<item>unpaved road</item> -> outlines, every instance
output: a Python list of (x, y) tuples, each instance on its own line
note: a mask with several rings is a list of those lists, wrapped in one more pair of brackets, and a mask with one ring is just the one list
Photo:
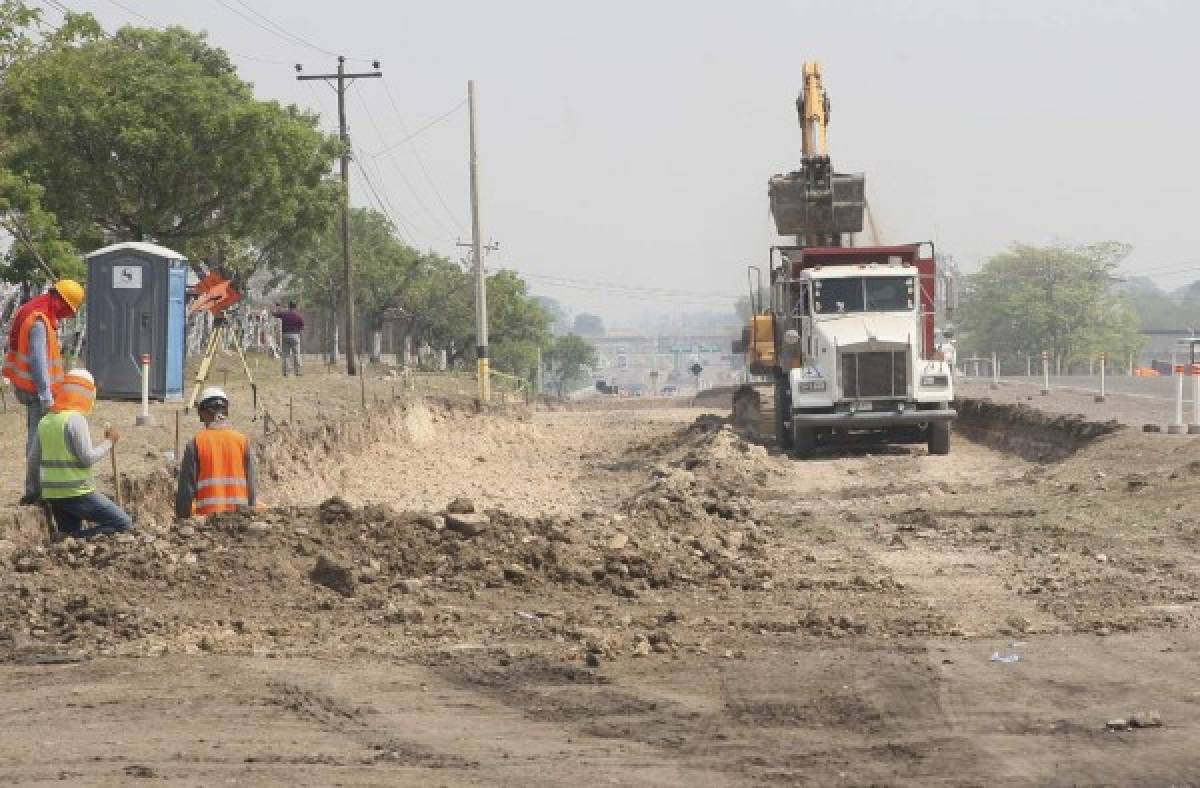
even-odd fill
[[(1056, 465), (1037, 465), (959, 439), (950, 457), (929, 457), (922, 448), (858, 449), (799, 463), (752, 444), (698, 410), (552, 411), (529, 415), (481, 414), (435, 403), (415, 403), (372, 426), (382, 440), (359, 454), (278, 466), (267, 496), (289, 504), (255, 516), (184, 529), (161, 522), (133, 541), (8, 550), (0, 578), (0, 783), (327, 785), (593, 785), (1190, 785), (1200, 780), (1197, 585), (1200, 574), (1200, 519), (1193, 514), (1200, 441), (1123, 433), (1103, 438)], [(442, 507), (459, 495), (486, 511), (486, 528), (470, 536), (445, 526)], [(308, 573), (324, 554), (357, 578), (343, 594), (312, 582)], [(1152, 711), (1163, 726), (1109, 733), (1107, 720)], [(314, 506), (335, 491), (347, 500)]]

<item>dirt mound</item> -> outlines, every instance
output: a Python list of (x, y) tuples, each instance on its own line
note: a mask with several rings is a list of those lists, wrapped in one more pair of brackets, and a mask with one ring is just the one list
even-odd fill
[[(677, 476), (657, 478), (624, 512), (609, 517), (522, 517), (498, 509), (469, 514), (464, 500), (453, 501), (455, 512), (397, 511), (376, 504), (357, 508), (336, 497), (316, 507), (295, 507), (215, 516), (202, 526), (156, 527), (85, 542), (68, 538), (52, 545), (17, 549), (1, 560), (11, 570), (0, 592), (9, 601), (0, 612), (0, 629), (15, 633), (8, 647), (16, 651), (43, 643), (88, 653), (158, 653), (183, 649), (213, 650), (224, 640), (240, 641), (239, 652), (266, 644), (298, 646), (288, 613), (354, 608), (366, 612), (365, 622), (383, 625), (434, 622), (434, 614), (421, 605), (432, 594), (477, 594), (489, 588), (535, 589), (549, 586), (566, 592), (607, 593), (628, 599), (650, 590), (696, 587), (760, 589), (772, 573), (765, 561), (770, 530), (741, 519), (748, 509), (711, 491), (705, 496), (690, 488), (685, 470)], [(263, 637), (240, 637), (254, 631)]]

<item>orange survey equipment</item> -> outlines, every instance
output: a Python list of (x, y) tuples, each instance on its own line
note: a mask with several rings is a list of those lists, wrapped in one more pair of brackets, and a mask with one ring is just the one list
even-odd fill
[(213, 315), (213, 329), (210, 334), (195, 377), (192, 392), (185, 405), (185, 411), (194, 407), (199, 392), (207, 379), (217, 352), (222, 347), (228, 337), (241, 362), (252, 391), (253, 412), (251, 421), (257, 420), (257, 387), (245, 356), (238, 331), (229, 325), (229, 318), (225, 313), (228, 309), (242, 300), (242, 295), (235, 287), (232, 278), (224, 275), (217, 269), (211, 269), (193, 290), (194, 299), (187, 310), (189, 315), (207, 311)]
[(195, 286), (194, 290), (196, 297), (188, 309), (188, 315), (207, 310), (215, 316), (221, 314), (224, 310), (240, 301), (243, 296), (234, 288), (232, 280), (220, 275), (216, 270), (212, 270)]

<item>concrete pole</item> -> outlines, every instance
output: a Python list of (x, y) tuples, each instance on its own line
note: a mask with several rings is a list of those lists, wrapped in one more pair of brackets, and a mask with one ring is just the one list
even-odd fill
[(490, 401), (490, 374), (488, 354), (488, 334), (486, 292), (486, 279), (484, 271), (483, 248), (479, 205), (480, 201), (477, 142), (477, 116), (474, 80), (468, 80), (468, 93), (470, 138), (470, 181), (472, 236), (472, 252), (474, 267), (477, 334), (477, 360), (478, 396), (482, 402)]
[(1099, 395), (1095, 397), (1095, 402), (1100, 403), (1106, 401), (1106, 354), (1102, 352), (1100, 355), (1100, 365), (1099, 369), (1100, 383)]
[(1188, 434), (1200, 434), (1200, 375), (1195, 374), (1197, 371), (1195, 366), (1191, 366), (1189, 370), (1193, 383), (1192, 387), (1193, 409), (1191, 423), (1188, 428)]
[(991, 389), (998, 389), (999, 387), (998, 353), (993, 352), (991, 357), (992, 375), (992, 380)]
[(1173, 423), (1168, 426), (1168, 433), (1173, 434), (1181, 434), (1185, 432), (1185, 428), (1183, 422), (1183, 408), (1184, 386), (1183, 367), (1177, 363), (1173, 365), (1173, 370), (1176, 380), (1176, 390), (1175, 409)]
[(1032, 377), (1032, 355), (1027, 353), (1027, 373), (1026, 377)]
[(1048, 352), (1044, 351), (1042, 353), (1043, 379), (1043, 385), (1041, 391), (1041, 395), (1048, 395), (1050, 390), (1049, 377), (1049, 356)]

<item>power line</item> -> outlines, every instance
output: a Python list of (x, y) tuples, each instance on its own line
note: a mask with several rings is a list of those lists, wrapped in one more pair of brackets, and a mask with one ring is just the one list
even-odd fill
[[(158, 30), (164, 31), (166, 27), (140, 12), (116, 0), (107, 0), (113, 5), (135, 18), (139, 19)], [(289, 65), (284, 62), (238, 52), (219, 45), (213, 46), (231, 57), (274, 65)], [(69, 14), (79, 15), (80, 14), (57, 0), (42, 0), (59, 12), (65, 17)], [(115, 34), (109, 32), (101, 27), (102, 35), (110, 39), (115, 38)]]
[(425, 131), (436, 125), (466, 105), (467, 100), (463, 99), (448, 110), (420, 127), (397, 142), (382, 149), (374, 153), (367, 153), (374, 159), (389, 153), (402, 145), (414, 139)]
[[(412, 184), (394, 160), (389, 160), (398, 175), (418, 205), (425, 213), (443, 232), (447, 233), (447, 240), (452, 240), (455, 233), (434, 213), (428, 207)], [(381, 142), (385, 139), (383, 133), (374, 116), (367, 102), (362, 102), (362, 107)], [(378, 166), (378, 161), (374, 159), (376, 166)]]
[[(426, 182), (434, 193), (442, 207), (453, 224), (465, 233), (465, 228), (463, 224), (448, 206), (443, 196), (430, 175), (424, 161), (415, 143), (409, 138), (409, 146), (417, 161)], [(401, 128), (402, 133), (408, 135), (409, 133), (398, 104), (386, 78), (383, 82), (387, 96)]]
[(613, 293), (626, 297), (641, 300), (669, 300), (680, 303), (688, 303), (712, 305), (736, 303), (737, 297), (724, 294), (678, 291), (656, 288), (646, 288), (633, 286), (583, 281), (554, 276), (526, 273), (510, 269), (525, 279), (542, 282), (546, 286), (593, 292)]
[(351, 159), (358, 168), (364, 179), (379, 211), (389, 219), (404, 242), (410, 246), (414, 245), (401, 229), (401, 224), (406, 225), (409, 229), (408, 235), (414, 237), (424, 234), (418, 232), (415, 224), (394, 207), (385, 189), (381, 191), (376, 185), (360, 158), (355, 156)]

